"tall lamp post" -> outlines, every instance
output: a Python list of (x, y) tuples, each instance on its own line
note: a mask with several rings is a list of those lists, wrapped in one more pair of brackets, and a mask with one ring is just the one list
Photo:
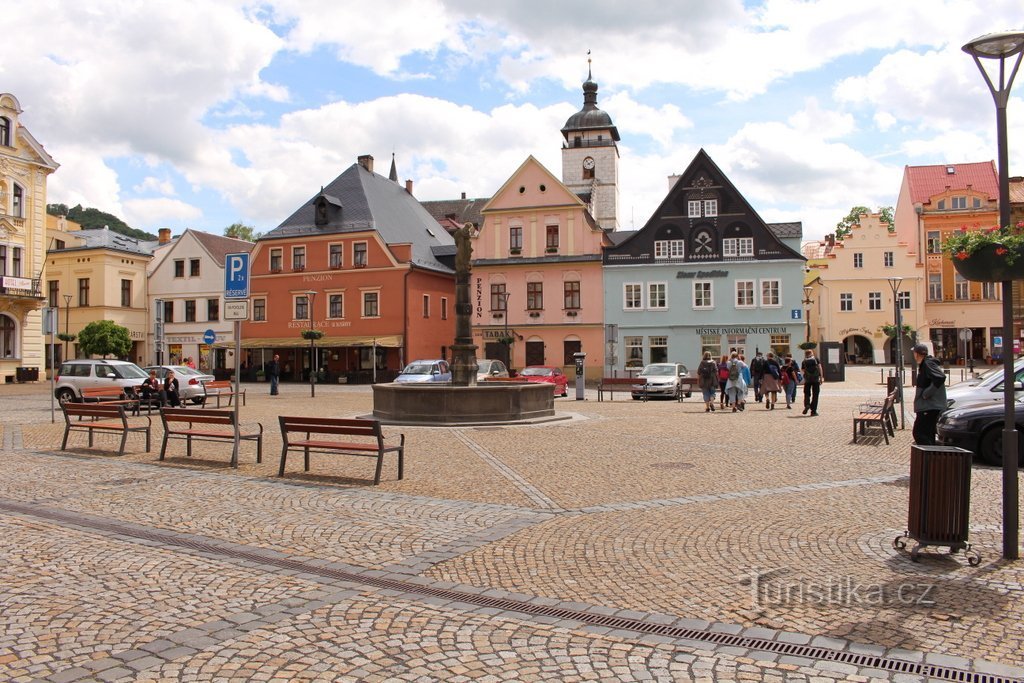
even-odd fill
[[(65, 320), (65, 337), (69, 336), (70, 303), (74, 295), (66, 294), (63, 297), (65, 304), (66, 313)], [(67, 360), (67, 340), (64, 343), (64, 359)]]
[(310, 290), (306, 292), (307, 298), (308, 314), (310, 325), (310, 366), (309, 377), (311, 393), (311, 397), (315, 399), (315, 339), (313, 334), (314, 330), (314, 318), (313, 314), (314, 306), (313, 306), (317, 291)]
[(813, 302), (811, 295), (814, 289), (810, 286), (803, 286), (804, 298), (801, 302), (805, 305), (806, 325), (806, 337), (805, 341), (810, 342), (811, 332), (810, 310), (810, 306)]
[(507, 292), (502, 293), (503, 301), (503, 306), (504, 328), (503, 339), (505, 346), (506, 353), (505, 362), (508, 370), (511, 368), (511, 345), (509, 341), (508, 322), (508, 317), (509, 313), (508, 306), (508, 301), (511, 293)]
[(893, 292), (894, 318), (895, 328), (894, 338), (895, 344), (894, 350), (896, 358), (894, 363), (897, 381), (899, 403), (900, 403), (901, 430), (905, 429), (904, 381), (902, 339), (903, 335), (901, 309), (898, 296), (903, 277), (889, 277), (887, 280)]
[[(972, 56), (986, 82), (996, 106), (999, 167), (999, 198), (1000, 226), (1008, 226), (1010, 222), (1009, 182), (1006, 109), (1013, 82), (1024, 56), (1024, 31), (1011, 31), (981, 36), (964, 45), (962, 50)], [(1003, 342), (1002, 355), (1004, 367), (1004, 426), (1002, 442), (1003, 464), (1003, 558), (1019, 559), (1019, 511), (1017, 470), (1018, 450), (1018, 436), (1015, 426), (1014, 391), (1013, 322), (1012, 281), (1003, 281)], [(998, 59), (998, 88), (993, 82), (980, 59)], [(1017, 55), (1008, 77), (1006, 73), (1006, 60)]]

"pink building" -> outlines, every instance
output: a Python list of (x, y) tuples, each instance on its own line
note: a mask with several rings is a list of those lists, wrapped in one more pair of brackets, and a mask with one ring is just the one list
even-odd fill
[(472, 269), (473, 325), (478, 357), (507, 360), (510, 367), (518, 369), (530, 365), (557, 365), (568, 373), (574, 368), (573, 354), (580, 351), (588, 353), (585, 364), (587, 379), (600, 378), (604, 362), (602, 248), (611, 244), (608, 233), (598, 225), (582, 200), (531, 155), (513, 174), (482, 209), (483, 223), (474, 240)]

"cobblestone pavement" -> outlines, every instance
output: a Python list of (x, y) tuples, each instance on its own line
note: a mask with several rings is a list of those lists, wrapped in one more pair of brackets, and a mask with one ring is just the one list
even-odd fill
[(256, 465), (254, 445), (242, 444), (240, 468), (229, 468), (230, 444), (204, 443), (186, 458), (183, 444), (171, 443), (167, 461), (156, 461), (162, 433), (156, 416), (150, 454), (140, 436), (129, 437), (129, 452), (118, 458), (114, 438), (99, 437), (91, 450), (79, 434), (60, 452), (63, 418), (51, 419), (48, 385), (0, 385), (0, 681), (330, 680), (616, 680), (797, 681), (872, 680), (1024, 680), (1024, 565), (1001, 561), (1001, 472), (977, 465), (972, 474), (971, 541), (984, 557), (980, 567), (969, 567), (962, 556), (938, 554), (913, 563), (890, 543), (906, 526), (910, 431), (899, 431), (889, 447), (874, 437), (852, 444), (850, 415), (858, 403), (883, 395), (878, 369), (849, 368), (846, 383), (824, 386), (820, 418), (749, 403), (747, 412), (705, 414), (699, 402), (648, 402), (557, 399), (555, 407), (573, 419), (537, 426), (461, 428), (387, 428), (407, 435), (406, 479), (397, 482), (394, 461), (387, 462), (381, 486), (372, 486), (372, 460), (315, 455), (309, 474), (294, 457), (284, 478), (277, 478), (277, 414), (361, 415), (373, 409), (370, 387), (319, 387), (314, 401), (305, 386), (285, 385), (282, 397), (267, 397), (265, 385), (251, 385), (241, 419), (265, 425), (264, 462)]

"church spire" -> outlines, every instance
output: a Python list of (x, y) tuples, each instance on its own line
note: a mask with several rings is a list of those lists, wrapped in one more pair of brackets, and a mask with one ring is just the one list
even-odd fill
[(389, 176), (389, 180), (398, 183), (398, 177), (395, 158), (395, 154), (393, 151)]

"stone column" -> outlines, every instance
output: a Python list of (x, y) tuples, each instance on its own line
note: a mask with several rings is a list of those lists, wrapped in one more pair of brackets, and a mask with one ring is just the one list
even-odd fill
[(472, 224), (468, 223), (454, 233), (457, 248), (456, 257), (456, 327), (454, 344), (450, 347), (452, 351), (452, 385), (457, 386), (476, 386), (477, 364), (475, 353), (477, 346), (473, 344), (471, 318), (473, 309), (470, 296), (470, 264), (472, 252), (471, 238)]

